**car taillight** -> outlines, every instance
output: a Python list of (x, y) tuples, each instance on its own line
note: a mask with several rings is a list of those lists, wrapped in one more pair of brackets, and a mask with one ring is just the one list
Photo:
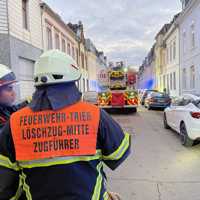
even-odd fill
[(155, 102), (155, 99), (151, 98), (150, 97), (149, 102)]
[(200, 119), (200, 112), (192, 112), (190, 113), (193, 118)]

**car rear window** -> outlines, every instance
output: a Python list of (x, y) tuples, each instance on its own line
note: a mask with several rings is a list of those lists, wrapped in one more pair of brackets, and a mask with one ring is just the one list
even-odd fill
[(151, 93), (154, 92), (158, 92), (154, 90), (147, 90), (145, 91), (144, 91), (143, 95), (146, 96)]
[(154, 92), (150, 94), (152, 95), (150, 96), (155, 97), (167, 97), (169, 96), (163, 93), (155, 92)]

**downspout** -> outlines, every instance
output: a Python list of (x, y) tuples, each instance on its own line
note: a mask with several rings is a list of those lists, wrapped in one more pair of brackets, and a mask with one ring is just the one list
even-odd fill
[(10, 28), (9, 17), (9, 13), (8, 8), (9, 4), (8, 1), (10, 0), (7, 0), (6, 3), (7, 18), (7, 22), (8, 34), (8, 39), (9, 45), (8, 43), (9, 49), (9, 66), (12, 70), (11, 65), (11, 49), (10, 34)]
[(182, 88), (181, 81), (181, 48), (180, 50), (181, 46), (181, 35), (180, 28), (179, 24), (177, 24), (179, 37), (179, 96), (181, 96), (181, 86)]
[(43, 6), (40, 5), (41, 13), (41, 24), (42, 38), (42, 52), (44, 52), (44, 36), (43, 23), (43, 12), (44, 14), (43, 9), (44, 9)]

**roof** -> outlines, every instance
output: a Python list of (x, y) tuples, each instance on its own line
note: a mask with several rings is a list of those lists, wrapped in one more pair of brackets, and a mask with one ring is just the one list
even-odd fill
[(76, 39), (77, 36), (76, 35), (72, 30), (62, 19), (57, 13), (53, 11), (54, 10), (50, 8), (49, 5), (44, 2), (42, 2), (41, 1), (40, 6), (44, 11), (46, 11), (53, 17), (66, 29), (67, 29), (68, 32)]
[(173, 24), (174, 24), (181, 13), (182, 12), (179, 13), (175, 15), (174, 16), (171, 22), (166, 24), (164, 24), (164, 25), (158, 33), (155, 38), (157, 39), (158, 36), (162, 34), (162, 35), (166, 34)]
[(168, 23), (169, 24), (164, 24), (163, 26), (157, 34), (155, 38), (157, 39), (158, 36), (162, 34), (165, 34), (169, 29), (171, 25)]

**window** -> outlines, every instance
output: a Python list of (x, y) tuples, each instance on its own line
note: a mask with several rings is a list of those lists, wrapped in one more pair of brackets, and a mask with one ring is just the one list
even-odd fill
[(78, 48), (76, 48), (76, 59), (78, 66), (79, 64), (79, 55)]
[(83, 92), (85, 92), (85, 79), (83, 77)]
[(72, 56), (75, 60), (75, 50), (73, 46), (72, 49)]
[(168, 61), (167, 63), (169, 64), (170, 62), (170, 45), (168, 48), (168, 59), (167, 57)]
[(186, 47), (187, 49), (186, 44), (186, 32), (184, 30), (183, 35), (183, 52), (185, 55), (186, 51)]
[(165, 65), (165, 52), (163, 50), (161, 58), (161, 66)]
[(170, 62), (172, 62), (172, 54), (173, 48), (171, 47), (173, 47), (171, 43), (170, 45)]
[(164, 94), (166, 93), (158, 92), (152, 92), (147, 96), (150, 97), (165, 97), (169, 95)]
[(85, 60), (86, 64), (85, 63), (86, 67), (86, 70), (88, 70), (88, 60), (87, 56), (85, 56)]
[(66, 52), (66, 44), (65, 39), (62, 39), (62, 51), (65, 52)]
[(186, 77), (186, 69), (184, 67), (182, 77), (182, 81), (183, 89), (186, 89), (187, 85), (187, 84), (186, 80), (187, 82)]
[(174, 98), (173, 98), (172, 102), (172, 106), (183, 106), (187, 105), (187, 100), (185, 98), (181, 97), (176, 97)]
[(172, 100), (171, 105), (173, 106), (177, 106), (178, 104), (179, 98), (177, 97), (173, 97)]
[(194, 99), (192, 97), (188, 96), (185, 96), (182, 98), (182, 102), (181, 100), (180, 106), (185, 106), (189, 104), (194, 102)]
[(173, 76), (171, 72), (170, 74), (170, 90), (172, 90), (173, 80)]
[(176, 90), (176, 72), (173, 72), (173, 89)]
[(169, 91), (169, 74), (167, 74), (167, 91)]
[(195, 88), (195, 68), (196, 67), (192, 66), (190, 68), (190, 88), (193, 89)]
[(160, 81), (159, 79), (160, 83), (160, 88), (162, 88), (162, 77), (160, 75)]
[(167, 47), (166, 58), (166, 64), (168, 64), (169, 51)]
[(71, 47), (70, 43), (67, 43), (67, 54), (70, 55), (71, 55)]
[(23, 24), (23, 28), (27, 30), (28, 30), (28, 0), (22, 0), (22, 10)]
[(181, 96), (182, 97), (173, 97), (172, 100), (172, 104), (170, 105), (175, 106), (184, 106), (186, 102), (185, 103), (185, 99)]
[(166, 75), (164, 75), (163, 78), (163, 85), (165, 89), (166, 87)]
[(52, 49), (52, 32), (50, 27), (46, 27), (47, 41), (47, 48), (48, 50)]
[(195, 48), (195, 31), (194, 24), (192, 24), (191, 27), (191, 47), (192, 49)]
[(60, 49), (60, 43), (59, 34), (57, 33), (55, 33), (55, 47), (56, 49)]
[(82, 52), (81, 54), (81, 60), (82, 68), (86, 67), (85, 66), (84, 58), (84, 54)]
[(89, 80), (87, 78), (87, 91), (89, 91)]
[(177, 59), (176, 58), (176, 41), (174, 41), (173, 44), (173, 60)]

